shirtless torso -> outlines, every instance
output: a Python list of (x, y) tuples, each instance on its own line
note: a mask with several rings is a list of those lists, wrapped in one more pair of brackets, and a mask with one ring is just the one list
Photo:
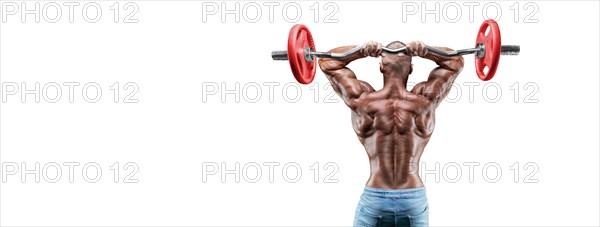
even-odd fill
[[(353, 128), (366, 151), (370, 161), (371, 176), (365, 185), (373, 188), (396, 189), (424, 187), (418, 173), (418, 166), (421, 155), (431, 136), (435, 125), (435, 111), (440, 102), (448, 93), (454, 80), (461, 71), (463, 64), (463, 57), (446, 58), (428, 53), (423, 42), (413, 42), (406, 44), (408, 50), (407, 54), (390, 54), (382, 53), (381, 44), (371, 41), (365, 44), (359, 54), (343, 60), (325, 59), (319, 59), (320, 68), (327, 76), (334, 89), (351, 109)], [(376, 92), (368, 83), (357, 79), (354, 73), (347, 66), (350, 62), (367, 56), (382, 57), (380, 69), (384, 77), (384, 87)], [(408, 77), (412, 70), (411, 60), (413, 56), (418, 56), (435, 61), (439, 65), (430, 74), (428, 80), (418, 84), (409, 92), (406, 87)], [(343, 53), (355, 47), (353, 46), (334, 48), (329, 52)], [(387, 47), (396, 48), (406, 46), (399, 42), (392, 42)], [(437, 47), (444, 50), (451, 49)]]

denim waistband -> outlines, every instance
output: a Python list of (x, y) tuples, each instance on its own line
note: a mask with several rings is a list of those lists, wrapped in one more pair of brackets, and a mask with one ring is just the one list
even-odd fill
[(365, 187), (363, 194), (365, 195), (381, 197), (390, 198), (404, 198), (408, 199), (413, 198), (421, 198), (425, 196), (426, 196), (426, 192), (425, 187), (405, 189), (385, 189), (377, 188)]

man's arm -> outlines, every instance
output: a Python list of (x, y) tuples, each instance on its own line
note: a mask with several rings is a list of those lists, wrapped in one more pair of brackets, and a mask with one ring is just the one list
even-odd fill
[[(433, 102), (436, 108), (442, 100), (447, 96), (452, 86), (452, 84), (464, 66), (464, 60), (461, 56), (449, 57), (445, 57), (428, 52), (425, 45), (421, 42), (412, 42), (407, 44), (407, 54), (414, 56), (419, 56), (434, 61), (438, 66), (430, 74), (427, 81), (419, 83), (412, 89), (412, 93), (421, 95)], [(446, 51), (453, 51), (452, 49), (445, 47), (434, 47)]]
[[(353, 71), (346, 67), (351, 62), (358, 59), (364, 58), (368, 56), (377, 57), (381, 54), (382, 50), (381, 43), (370, 41), (363, 45), (363, 47), (359, 53), (349, 57), (349, 58), (339, 60), (327, 58), (319, 58), (319, 65), (321, 69), (326, 75), (335, 92), (341, 97), (348, 106), (352, 108), (354, 105), (353, 101), (358, 98), (364, 93), (375, 91), (368, 83), (357, 79)], [(345, 46), (343, 47), (338, 47), (329, 51), (333, 53), (344, 53), (356, 47), (357, 46)]]

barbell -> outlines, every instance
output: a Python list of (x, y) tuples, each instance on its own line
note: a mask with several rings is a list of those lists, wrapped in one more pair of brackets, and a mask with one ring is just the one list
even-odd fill
[[(272, 51), (271, 55), (273, 60), (285, 60), (289, 61), (290, 67), (294, 76), (299, 83), (308, 84), (312, 82), (316, 73), (316, 58), (323, 58), (344, 59), (360, 52), (362, 46), (358, 46), (344, 53), (318, 52), (315, 47), (314, 41), (310, 31), (305, 25), (298, 24), (293, 26), (289, 32), (287, 50), (281, 51)], [(448, 57), (471, 54), (475, 54), (475, 61), (476, 73), (480, 79), (486, 81), (491, 79), (496, 72), (499, 62), (500, 55), (518, 55), (520, 51), (520, 45), (501, 45), (501, 39), (499, 27), (496, 21), (489, 19), (482, 23), (477, 34), (475, 47), (453, 51), (445, 51), (433, 47), (425, 46), (429, 52), (442, 56)], [(405, 47), (394, 49), (383, 47), (381, 51), (392, 54), (406, 53), (407, 48)]]

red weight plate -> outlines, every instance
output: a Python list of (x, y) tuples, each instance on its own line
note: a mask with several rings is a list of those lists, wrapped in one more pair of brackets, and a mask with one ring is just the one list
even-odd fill
[(297, 81), (302, 84), (308, 84), (312, 82), (315, 76), (316, 72), (316, 59), (311, 62), (307, 62), (304, 55), (304, 49), (307, 47), (311, 47), (313, 51), (317, 51), (316, 50), (312, 36), (310, 32), (306, 26), (301, 24), (297, 24), (292, 27), (289, 34), (288, 41), (288, 59), (293, 74)]
[[(485, 46), (485, 54), (483, 58), (479, 58), (475, 57), (476, 72), (481, 80), (486, 81), (492, 79), (498, 67), (501, 50), (501, 37), (499, 27), (497, 23), (493, 19), (488, 19), (482, 23), (478, 32), (476, 42), (476, 46), (481, 43)], [(488, 69), (487, 73), (483, 72), (486, 65)], [(489, 31), (487, 35), (485, 33), (489, 26)]]

